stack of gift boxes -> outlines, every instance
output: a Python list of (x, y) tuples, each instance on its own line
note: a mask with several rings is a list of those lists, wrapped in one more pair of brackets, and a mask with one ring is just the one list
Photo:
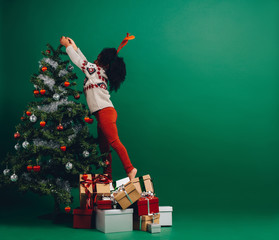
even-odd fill
[(133, 179), (131, 182), (128, 177), (115, 182), (111, 182), (106, 175), (98, 174), (80, 174), (80, 207), (73, 210), (73, 228), (94, 228), (105, 233), (119, 232), (136, 230), (147, 231), (151, 233), (160, 233), (162, 226), (172, 226), (172, 207), (159, 206), (159, 198), (155, 196), (153, 183), (150, 175), (146, 175)]

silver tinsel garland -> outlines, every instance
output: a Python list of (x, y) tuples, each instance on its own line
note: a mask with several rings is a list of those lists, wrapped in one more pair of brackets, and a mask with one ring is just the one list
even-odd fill
[(53, 92), (53, 87), (55, 83), (55, 80), (46, 75), (41, 74), (37, 77), (42, 80), (43, 80), (45, 85), (47, 85)]
[(50, 113), (57, 111), (59, 105), (61, 105), (66, 104), (64, 105), (70, 104), (75, 102), (71, 101), (68, 101), (67, 98), (63, 98), (58, 101), (53, 102), (47, 105), (39, 106), (37, 106), (38, 109), (45, 112)]
[(69, 136), (68, 137), (68, 141), (72, 141), (76, 136), (78, 132), (82, 129), (82, 125), (80, 124), (77, 125), (72, 128), (74, 132), (75, 133)]
[(27, 181), (31, 181), (32, 180), (30, 176), (30, 173), (25, 172), (22, 174), (22, 178)]
[(33, 139), (33, 144), (36, 146), (46, 146), (51, 148), (56, 149), (60, 147), (60, 144), (52, 140), (48, 141), (43, 140), (39, 138), (35, 138), (37, 139)]
[(71, 189), (70, 184), (68, 180), (64, 181), (60, 178), (57, 178), (56, 181), (57, 186), (62, 189), (63, 189), (68, 192), (70, 193)]
[(61, 77), (66, 76), (64, 75), (68, 74), (68, 71), (65, 69), (63, 69), (59, 71), (58, 76)]
[(43, 67), (42, 62), (43, 61), (47, 63), (52, 66), (52, 67), (56, 69), (58, 67), (58, 63), (55, 61), (49, 58), (43, 58), (43, 59), (39, 61), (39, 64), (40, 68)]

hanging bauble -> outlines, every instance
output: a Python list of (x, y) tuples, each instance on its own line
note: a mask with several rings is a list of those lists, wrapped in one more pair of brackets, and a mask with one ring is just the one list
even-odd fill
[(71, 170), (73, 166), (74, 165), (70, 162), (67, 162), (65, 166), (65, 167), (67, 170)]
[(39, 95), (40, 92), (38, 90), (34, 90), (33, 92), (35, 95)]
[(60, 95), (56, 93), (53, 95), (53, 99), (57, 101), (60, 99)]
[(62, 146), (59, 148), (63, 151), (66, 151), (66, 146)]
[(15, 139), (20, 138), (20, 133), (17, 131), (14, 135), (14, 137)]
[(110, 164), (109, 160), (105, 160), (105, 164), (108, 166)]
[(70, 64), (67, 68), (68, 71), (71, 72), (73, 71), (74, 67), (71, 65)]
[(59, 123), (58, 127), (57, 125), (57, 130), (62, 131), (63, 129), (63, 127), (61, 123)]
[(42, 71), (45, 72), (47, 69), (47, 67), (42, 67)]
[(18, 180), (18, 176), (14, 173), (15, 174), (11, 175), (10, 179), (11, 179), (12, 182), (16, 182)]
[(3, 173), (6, 177), (10, 172), (10, 169), (4, 169), (3, 172)]
[(26, 115), (29, 116), (31, 116), (32, 113), (30, 111), (26, 111)]
[(26, 117), (22, 116), (21, 118), (21, 122), (22, 121), (26, 120)]
[(34, 166), (33, 167), (33, 171), (35, 172), (39, 172), (40, 170), (40, 166), (38, 165)]
[(50, 54), (50, 50), (46, 50), (46, 52), (45, 50), (46, 54)]
[(26, 139), (22, 144), (23, 148), (27, 149), (27, 148), (29, 144), (29, 143)]
[(41, 89), (40, 91), (41, 95), (44, 95), (46, 91), (45, 89)]
[(14, 146), (15, 150), (19, 150), (21, 147), (19, 143), (18, 143)]
[(83, 174), (82, 177), (82, 179), (87, 180), (88, 176), (87, 174)]
[(93, 118), (89, 118), (89, 119), (88, 123), (91, 124), (93, 123)]
[(74, 96), (75, 99), (79, 99), (80, 98), (80, 94), (78, 94)]
[(27, 167), (27, 171), (31, 172), (30, 171), (32, 170), (33, 166), (32, 165), (28, 165)]
[(30, 115), (30, 121), (32, 122), (36, 122), (37, 120), (37, 118), (33, 113), (31, 117)]
[(68, 205), (66, 208), (65, 206), (65, 212), (68, 213), (72, 210), (71, 209)]
[(83, 152), (83, 157), (87, 158), (89, 156), (89, 152), (86, 150), (84, 151)]
[(41, 127), (43, 127), (47, 124), (46, 123), (45, 121), (41, 121), (40, 124)]
[(70, 82), (66, 81), (64, 83), (65, 88), (66, 87), (70, 86)]
[(90, 118), (88, 116), (84, 118), (85, 122), (89, 123), (90, 119), (89, 121)]

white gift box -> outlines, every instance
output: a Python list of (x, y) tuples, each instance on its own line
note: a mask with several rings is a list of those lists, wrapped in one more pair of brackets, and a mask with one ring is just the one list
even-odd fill
[(121, 209), (112, 209), (104, 210), (96, 209), (96, 229), (105, 233), (119, 232), (132, 231), (133, 229), (133, 208), (123, 210)]
[(148, 232), (153, 233), (160, 233), (161, 231), (161, 225), (160, 224), (150, 223), (148, 225), (147, 223), (147, 228)]
[[(131, 178), (128, 177), (118, 180), (114, 183), (117, 183), (115, 184), (116, 188), (117, 188), (122, 185), (124, 185), (130, 181), (130, 179)], [(113, 185), (114, 184), (110, 183), (110, 190), (113, 191), (114, 189)]]
[(159, 211), (160, 215), (159, 224), (162, 226), (172, 226), (172, 217), (173, 207), (171, 206), (159, 206)]

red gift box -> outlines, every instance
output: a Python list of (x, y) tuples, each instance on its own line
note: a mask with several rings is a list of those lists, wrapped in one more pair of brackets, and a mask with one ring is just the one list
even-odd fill
[(83, 209), (77, 208), (73, 210), (73, 227), (76, 228), (88, 229), (92, 228), (93, 221), (92, 223), (92, 221), (93, 209)]
[(97, 203), (97, 208), (100, 209), (112, 209), (112, 201), (110, 200), (98, 200)]
[(137, 208), (136, 206), (138, 216), (146, 215), (156, 213), (160, 212), (159, 211), (159, 200), (157, 197), (153, 196), (148, 196), (146, 197), (141, 197), (137, 202)]

